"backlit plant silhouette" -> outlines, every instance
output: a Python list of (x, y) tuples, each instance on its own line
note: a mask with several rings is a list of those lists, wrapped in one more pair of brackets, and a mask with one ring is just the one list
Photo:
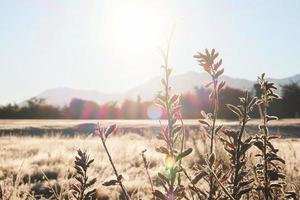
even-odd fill
[(230, 177), (228, 184), (233, 198), (237, 200), (241, 199), (242, 195), (247, 194), (251, 191), (253, 187), (252, 184), (255, 180), (251, 177), (249, 177), (250, 170), (247, 166), (247, 153), (252, 146), (252, 136), (247, 136), (246, 140), (244, 137), (246, 124), (250, 119), (250, 113), (253, 109), (257, 102), (257, 98), (255, 97), (251, 99), (249, 96), (248, 92), (246, 92), (244, 97), (239, 99), (241, 104), (236, 106), (229, 104), (227, 106), (238, 118), (240, 125), (240, 130), (234, 130), (226, 129), (222, 131), (225, 137), (221, 137), (220, 140), (224, 143), (224, 148), (230, 157), (230, 162), (231, 166)]
[[(172, 70), (169, 66), (168, 62), (169, 52), (169, 45), (166, 51), (162, 51), (163, 63), (162, 68), (164, 71), (164, 76), (161, 80), (162, 85), (164, 90), (160, 93), (155, 102), (166, 114), (167, 120), (167, 124), (165, 127), (161, 124), (161, 130), (158, 138), (164, 141), (165, 146), (161, 146), (156, 148), (157, 151), (165, 155), (165, 166), (166, 170), (165, 173), (158, 173), (159, 179), (165, 191), (161, 191), (157, 189), (152, 193), (156, 198), (164, 200), (165, 199), (180, 199), (186, 197), (185, 191), (185, 187), (181, 185), (180, 174), (182, 172), (181, 165), (181, 160), (192, 152), (192, 147), (185, 150), (183, 148), (183, 142), (184, 138), (183, 125), (181, 122), (178, 126), (177, 121), (181, 119), (180, 108), (180, 95), (171, 95), (171, 88), (169, 84), (169, 80)], [(181, 144), (180, 148), (175, 147), (177, 143)], [(176, 177), (177, 179), (177, 185), (176, 182)], [(168, 45), (171, 43), (169, 41)]]
[(111, 154), (110, 154), (106, 145), (106, 141), (109, 135), (113, 133), (116, 129), (116, 125), (115, 124), (110, 126), (107, 128), (100, 127), (99, 122), (98, 124), (98, 128), (96, 134), (98, 134), (100, 137), (102, 144), (109, 159), (109, 161), (113, 169), (116, 179), (113, 179), (102, 184), (105, 186), (108, 186), (119, 185), (121, 188), (123, 195), (126, 200), (129, 200), (130, 198), (126, 189), (122, 182), (123, 176), (120, 174), (118, 172), (112, 159)]
[(73, 197), (77, 200), (90, 200), (96, 198), (94, 197), (95, 195), (96, 189), (90, 189), (96, 182), (96, 178), (94, 178), (90, 180), (88, 176), (87, 171), (90, 166), (94, 161), (94, 159), (90, 160), (89, 157), (86, 152), (84, 152), (79, 149), (77, 153), (79, 155), (75, 157), (74, 166), (75, 170), (76, 168), (76, 173), (75, 177), (76, 183), (72, 184), (71, 186), (71, 190)]
[[(222, 196), (221, 191), (224, 191), (228, 197), (232, 199), (232, 197), (223, 185), (223, 183), (227, 178), (227, 174), (222, 172), (224, 171), (221, 161), (216, 159), (215, 150), (214, 152), (215, 135), (222, 129), (222, 125), (217, 126), (216, 121), (217, 121), (219, 102), (219, 94), (226, 82), (223, 81), (219, 82), (219, 78), (224, 72), (224, 68), (220, 68), (222, 64), (222, 59), (218, 60), (217, 59), (219, 55), (214, 48), (210, 51), (206, 49), (204, 54), (199, 52), (194, 56), (197, 60), (200, 66), (209, 74), (211, 78), (211, 82), (207, 83), (205, 87), (211, 87), (212, 89), (209, 98), (212, 103), (213, 113), (206, 113), (202, 110), (201, 112), (203, 119), (200, 119), (199, 122), (206, 127), (207, 132), (210, 139), (210, 143), (208, 159), (205, 161), (204, 165), (197, 165), (196, 167), (197, 175), (193, 178), (193, 183), (197, 183), (200, 179), (204, 178), (208, 182), (209, 186), (209, 191), (205, 191), (205, 197), (211, 200), (218, 198)], [(220, 187), (223, 189), (220, 191)], [(207, 178), (208, 174), (210, 176)]]
[(260, 152), (256, 156), (260, 158), (261, 162), (257, 163), (256, 167), (257, 181), (257, 185), (256, 190), (263, 193), (264, 199), (269, 200), (267, 199), (281, 198), (284, 194), (285, 179), (285, 175), (282, 168), (286, 161), (277, 154), (279, 150), (273, 146), (272, 141), (273, 140), (279, 137), (269, 135), (268, 122), (279, 119), (275, 116), (268, 115), (268, 108), (271, 103), (280, 97), (273, 91), (277, 89), (273, 83), (265, 79), (265, 74), (262, 74), (258, 79), (261, 89), (261, 95), (259, 98), (258, 103), (260, 110), (261, 114), (262, 122), (259, 126), (259, 134), (256, 135), (254, 144)]

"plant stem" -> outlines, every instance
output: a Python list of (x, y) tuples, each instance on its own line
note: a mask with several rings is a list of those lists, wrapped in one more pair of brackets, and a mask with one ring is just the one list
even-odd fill
[[(228, 197), (232, 200), (236, 200), (234, 198), (229, 192), (223, 185), (220, 181), (217, 176), (210, 167), (208, 167), (209, 170), (213, 176), (216, 180), (217, 182), (223, 190)], [(207, 166), (209, 166), (209, 165), (207, 161), (206, 162)]]
[(269, 194), (268, 196), (269, 191), (268, 184), (269, 186), (268, 179), (268, 171), (267, 154), (267, 143), (268, 131), (266, 127), (267, 123), (266, 119), (267, 111), (267, 107), (265, 102), (263, 105), (263, 124), (265, 128), (263, 129), (264, 133), (263, 141), (264, 143), (263, 153), (264, 165), (264, 192), (265, 200), (268, 200)]
[(57, 200), (59, 200), (60, 199), (57, 194), (55, 190), (51, 185), (50, 181), (42, 169), (39, 171), (41, 171), (43, 175), (47, 182), (49, 188), (50, 188), (54, 195)]
[(183, 172), (188, 179), (192, 185), (194, 190), (197, 191), (196, 193), (199, 199), (199, 200), (203, 198), (201, 196), (199, 190), (196, 186), (196, 185), (192, 183), (192, 179), (190, 177), (187, 173), (185, 169), (183, 169)]
[(144, 166), (146, 170), (147, 175), (149, 182), (150, 183), (152, 192), (154, 192), (154, 188), (153, 185), (152, 180), (149, 173), (148, 168), (147, 160), (145, 155), (143, 151), (142, 154), (142, 155)]
[[(210, 152), (210, 156), (214, 151), (214, 141), (215, 129), (217, 116), (218, 108), (218, 96), (217, 85), (217, 81), (214, 77), (214, 74), (212, 77), (213, 81), (214, 91), (213, 90), (214, 96), (214, 107), (213, 118), (213, 122), (211, 130)], [(213, 195), (212, 192), (214, 184), (213, 183), (213, 175), (211, 172), (210, 177), (210, 186), (209, 199), (211, 200), (213, 199)]]
[(233, 195), (236, 199), (237, 192), (238, 194), (238, 190), (237, 185), (238, 185), (239, 167), (238, 167), (240, 164), (240, 151), (242, 140), (243, 135), (247, 121), (247, 115), (248, 117), (247, 108), (248, 101), (247, 103), (248, 97), (248, 93), (246, 93), (245, 97), (244, 106), (243, 104), (244, 108), (243, 117), (240, 131), (239, 132), (237, 144), (237, 148), (235, 154), (234, 170), (235, 170), (234, 174), (233, 191)]
[(214, 104), (213, 121), (211, 133), (211, 138), (210, 153), (211, 155), (214, 151), (214, 142), (215, 128), (217, 116), (218, 106), (218, 98), (217, 83), (217, 79), (216, 81), (214, 77), (213, 79), (214, 87)]
[[(182, 153), (184, 148), (185, 136), (185, 129), (182, 117), (180, 117), (180, 121), (182, 128), (182, 135), (181, 142), (180, 153)], [(182, 184), (181, 183), (181, 177), (179, 172), (178, 179), (178, 185)], [(181, 167), (182, 169), (181, 163), (182, 165), (182, 161), (180, 158), (179, 163), (179, 167)]]
[(121, 180), (118, 180), (119, 179), (119, 175), (113, 162), (110, 154), (105, 143), (104, 139), (101, 138), (102, 143), (107, 155), (108, 155), (109, 160), (112, 167), (114, 171), (114, 173), (117, 179), (124, 195), (125, 195), (125, 199), (128, 200), (130, 200), (130, 198)]
[(86, 170), (84, 170), (84, 174), (83, 177), (84, 181), (82, 185), (81, 186), (81, 190), (79, 200), (83, 200), (84, 194), (84, 193), (86, 186), (87, 177)]

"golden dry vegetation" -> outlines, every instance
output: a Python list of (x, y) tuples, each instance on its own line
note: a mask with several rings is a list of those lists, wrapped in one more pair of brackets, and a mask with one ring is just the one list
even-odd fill
[[(69, 189), (71, 184), (74, 180), (74, 156), (79, 148), (87, 151), (91, 158), (96, 159), (89, 170), (89, 176), (97, 178), (96, 186), (98, 199), (119, 199), (120, 189), (116, 186), (107, 187), (101, 186), (104, 182), (114, 177), (112, 168), (109, 164), (108, 159), (100, 142), (99, 137), (91, 136), (85, 137), (81, 136), (77, 136), (70, 138), (60, 136), (54, 137), (20, 137), (8, 136), (0, 138), (0, 182), (4, 195), (10, 196), (10, 199), (32, 199), (39, 198), (42, 194), (44, 198), (61, 199), (66, 199), (70, 193)], [(137, 134), (129, 134), (121, 136), (117, 134), (108, 140), (107, 144), (114, 162), (118, 170), (124, 177), (124, 183), (132, 199), (150, 199), (152, 196), (151, 187), (146, 177), (146, 173), (141, 155), (142, 150), (147, 149), (146, 156), (150, 163), (149, 168), (150, 175), (156, 187), (160, 184), (156, 181), (158, 172), (164, 171), (164, 159), (161, 154), (155, 151), (155, 147), (159, 146), (161, 142), (149, 134), (143, 137)], [(279, 154), (287, 161), (286, 166), (287, 182), (292, 183), (300, 188), (300, 175), (298, 167), (300, 164), (300, 139), (277, 139), (274, 145), (280, 149)], [(191, 167), (194, 163), (199, 161), (199, 156), (207, 154), (207, 146), (208, 138), (205, 138), (204, 133), (191, 131), (187, 140), (185, 146), (194, 146), (195, 151), (187, 157), (184, 164), (191, 174)], [(221, 145), (217, 145), (216, 152), (226, 165), (227, 156)], [(256, 159), (252, 155), (251, 160)], [(195, 143), (199, 152), (196, 150)]]

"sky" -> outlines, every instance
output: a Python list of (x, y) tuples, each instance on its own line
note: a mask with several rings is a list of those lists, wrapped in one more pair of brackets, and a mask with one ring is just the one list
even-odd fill
[(198, 51), (202, 51), (206, 48), (216, 48), (223, 60), (226, 75), (253, 80), (262, 72), (267, 72), (268, 77), (281, 78), (300, 73), (300, 25), (300, 0), (266, 0), (262, 1), (252, 0), (184, 0), (34, 0), (0, 0), (0, 104), (13, 103), (19, 103), (42, 92), (47, 89), (58, 87), (67, 87), (81, 89), (97, 90), (106, 93), (120, 93), (162, 74), (160, 50), (165, 48), (167, 39), (173, 31), (170, 53), (170, 65), (175, 75), (191, 71), (203, 72), (192, 56)]

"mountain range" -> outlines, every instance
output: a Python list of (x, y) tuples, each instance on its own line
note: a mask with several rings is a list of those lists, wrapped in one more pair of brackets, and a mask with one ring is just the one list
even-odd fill
[[(135, 100), (139, 95), (142, 100), (153, 100), (158, 92), (161, 90), (161, 86), (160, 77), (156, 77), (136, 87), (129, 90), (124, 93), (116, 93), (112, 94), (102, 93), (98, 91), (94, 90), (85, 90), (75, 89), (63, 87), (55, 88), (47, 90), (35, 96), (35, 98), (40, 98), (45, 99), (46, 103), (52, 105), (56, 106), (60, 106), (68, 105), (70, 101), (74, 98), (78, 98), (86, 100), (90, 100), (99, 103), (103, 103), (113, 101), (123, 102), (126, 99), (131, 99)], [(188, 92), (192, 92), (196, 86), (200, 87), (209, 82), (211, 78), (205, 73), (200, 73), (192, 71), (183, 74), (175, 75), (170, 78), (170, 84), (172, 87), (172, 92), (174, 93), (183, 94)], [(235, 78), (229, 76), (223, 75), (221, 80), (225, 81), (227, 86), (244, 90), (253, 90), (253, 86), (256, 82), (245, 79)], [(273, 82), (278, 86), (287, 84), (293, 82), (300, 83), (300, 74), (280, 79), (270, 78), (269, 80)]]

